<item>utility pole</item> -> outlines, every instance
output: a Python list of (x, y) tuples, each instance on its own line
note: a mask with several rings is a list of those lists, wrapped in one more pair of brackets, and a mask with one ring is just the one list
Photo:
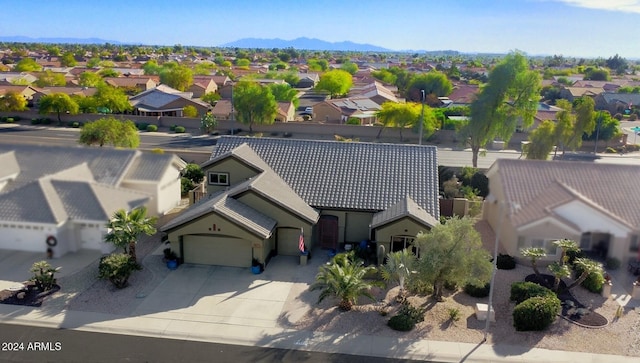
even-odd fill
[(421, 110), (421, 114), (419, 128), (419, 145), (422, 145), (423, 132), (424, 114), (425, 91), (426, 90), (421, 90), (421, 103), (422, 105)]

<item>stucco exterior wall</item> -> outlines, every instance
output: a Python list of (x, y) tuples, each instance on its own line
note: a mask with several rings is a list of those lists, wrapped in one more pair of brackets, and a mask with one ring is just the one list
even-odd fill
[(324, 210), (320, 213), (323, 215), (330, 215), (338, 217), (338, 244), (349, 243), (357, 243), (363, 240), (370, 239), (370, 231), (369, 227), (374, 213), (355, 212), (351, 212), (336, 210)]
[[(203, 168), (203, 172), (205, 173), (205, 184), (207, 189), (207, 193), (212, 194), (218, 191), (223, 190), (231, 186), (239, 183), (255, 176), (259, 173), (256, 170), (233, 158), (227, 158), (216, 163)], [(225, 186), (223, 185), (215, 185), (209, 184), (209, 173), (211, 172), (228, 173), (229, 181), (229, 185)]]
[(392, 236), (415, 236), (420, 232), (426, 232), (429, 230), (428, 226), (424, 226), (413, 219), (408, 217), (403, 218), (382, 226), (375, 228), (373, 232), (377, 246), (384, 246), (386, 254), (391, 251), (391, 244)]

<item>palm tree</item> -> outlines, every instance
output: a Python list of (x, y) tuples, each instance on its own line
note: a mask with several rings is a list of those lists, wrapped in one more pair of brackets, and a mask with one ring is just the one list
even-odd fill
[(145, 207), (134, 208), (131, 212), (121, 209), (115, 212), (112, 218), (107, 225), (109, 231), (105, 238), (106, 241), (112, 243), (117, 247), (123, 248), (124, 252), (128, 252), (133, 262), (137, 263), (136, 252), (136, 246), (137, 240), (140, 234), (153, 235), (156, 231), (155, 224), (158, 218), (154, 217), (147, 217), (147, 211)]
[(537, 261), (542, 258), (546, 257), (546, 252), (543, 248), (529, 247), (531, 248), (522, 249), (521, 254), (525, 257), (530, 259), (532, 267), (537, 278), (540, 279), (540, 273), (537, 267)]
[(336, 296), (340, 301), (338, 306), (341, 311), (350, 311), (360, 296), (364, 296), (373, 300), (376, 298), (368, 291), (375, 286), (384, 286), (383, 281), (364, 280), (364, 276), (371, 271), (375, 271), (375, 267), (364, 267), (360, 261), (355, 260), (353, 251), (348, 253), (343, 253), (336, 255), (330, 264), (321, 266), (316, 277), (316, 282), (310, 286), (310, 291), (321, 290), (318, 302), (319, 303), (329, 296)]
[(399, 286), (399, 291), (398, 298), (402, 299), (404, 295), (404, 290), (405, 282), (410, 278), (415, 260), (415, 257), (409, 249), (403, 249), (403, 250), (387, 254), (387, 263), (381, 267), (381, 273), (384, 280), (398, 282)]
[(554, 282), (553, 291), (558, 292), (559, 285), (562, 278), (567, 278), (571, 276), (571, 272), (568, 266), (562, 263), (554, 262), (548, 266), (549, 271), (555, 276)]

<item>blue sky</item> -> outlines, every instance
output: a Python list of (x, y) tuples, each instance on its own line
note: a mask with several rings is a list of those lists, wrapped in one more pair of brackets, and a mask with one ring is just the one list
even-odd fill
[(26, 2), (0, 0), (3, 15), (0, 24), (0, 35), (7, 36), (97, 38), (135, 44), (216, 46), (242, 38), (273, 38), (290, 39), (308, 37), (334, 42), (346, 40), (377, 45), (394, 50), (456, 50), (466, 52), (506, 52), (517, 49), (532, 55), (539, 54), (607, 58), (616, 54), (627, 58), (640, 59), (640, 0), (360, 0), (252, 0), (203, 1), (131, 0), (90, 1), (84, 0), (30, 0)]

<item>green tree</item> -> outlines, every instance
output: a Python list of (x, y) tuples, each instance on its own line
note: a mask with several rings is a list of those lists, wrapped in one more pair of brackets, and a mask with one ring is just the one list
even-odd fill
[(582, 272), (580, 276), (566, 288), (569, 290), (579, 285), (586, 280), (589, 275), (593, 273), (597, 273), (602, 274), (603, 272), (603, 265), (597, 261), (591, 260), (587, 258), (576, 258), (573, 265), (579, 267)]
[(46, 70), (46, 71), (40, 74), (37, 79), (35, 83), (38, 87), (61, 86), (66, 86), (66, 79), (62, 73), (56, 73), (50, 70)]
[(211, 112), (208, 112), (202, 116), (201, 119), (201, 128), (206, 134), (213, 132), (218, 123), (215, 117)]
[(358, 71), (359, 70), (358, 65), (349, 61), (345, 61), (347, 62), (342, 63), (340, 69), (341, 69), (351, 74), (351, 75), (355, 75)]
[(480, 234), (475, 230), (473, 220), (465, 216), (465, 218), (449, 218), (445, 223), (434, 226), (428, 233), (419, 233), (415, 241), (421, 256), (417, 262), (418, 278), (425, 282), (433, 285), (433, 296), (438, 301), (442, 301), (442, 294), (445, 283), (452, 283), (463, 286), (468, 284), (479, 287), (483, 286), (490, 280), (492, 269), (489, 254), (483, 249)]
[(383, 286), (382, 281), (370, 280), (365, 280), (364, 277), (370, 272), (375, 271), (375, 267), (365, 267), (361, 263), (355, 259), (353, 251), (346, 253), (342, 253), (335, 256), (330, 264), (320, 266), (315, 282), (310, 287), (310, 291), (320, 290), (320, 294), (318, 300), (318, 304), (328, 297), (333, 296), (339, 299), (338, 307), (342, 311), (349, 311), (356, 303), (358, 298), (362, 296), (375, 300), (375, 297), (370, 293), (370, 289), (375, 286)]
[(107, 77), (117, 77), (121, 74), (119, 72), (115, 70), (110, 67), (105, 67), (107, 68), (104, 68), (99, 71), (98, 72), (99, 75), (106, 78)]
[(316, 84), (316, 89), (325, 91), (329, 92), (332, 98), (343, 96), (347, 94), (351, 88), (353, 84), (353, 80), (351, 74), (343, 70), (333, 70), (325, 73), (321, 76), (319, 81), (317, 85)]
[(404, 289), (410, 278), (413, 272), (416, 260), (415, 256), (409, 248), (399, 251), (387, 253), (387, 262), (381, 267), (380, 271), (382, 276), (385, 281), (390, 281), (397, 282), (399, 286), (399, 292), (398, 297), (403, 300), (404, 296)]
[(329, 62), (325, 59), (321, 59), (313, 58), (307, 60), (307, 64), (309, 68), (309, 70), (318, 72), (322, 72), (327, 71), (329, 67)]
[(249, 69), (249, 67), (251, 63), (249, 59), (242, 58), (238, 58), (237, 60), (236, 58), (235, 64), (238, 68), (245, 69)]
[(85, 87), (96, 87), (105, 83), (103, 78), (98, 74), (96, 72), (86, 71), (82, 73), (81, 73), (79, 77), (79, 85)]
[[(414, 126), (419, 124), (421, 116), (422, 108), (421, 104), (412, 102), (406, 103), (385, 102), (376, 114), (377, 119), (383, 124), (383, 128), (380, 129), (377, 136), (378, 139), (384, 127), (396, 127), (400, 129), (401, 142), (403, 139), (402, 130), (405, 128)], [(426, 134), (430, 134), (434, 132), (436, 127), (437, 122), (431, 108), (425, 105), (424, 112), (424, 123), (423, 132)]]
[(194, 118), (198, 116), (198, 111), (196, 107), (192, 105), (188, 105), (184, 107), (183, 108), (183, 116), (186, 117), (190, 118)]
[(233, 105), (237, 116), (237, 120), (249, 126), (249, 132), (252, 132), (252, 124), (273, 124), (278, 108), (275, 98), (268, 87), (264, 87), (255, 82), (247, 81), (241, 81), (234, 86), (234, 92)]
[(77, 61), (75, 59), (73, 52), (65, 52), (60, 61), (61, 61), (61, 65), (64, 67), (74, 67), (77, 65)]
[(185, 167), (181, 172), (182, 176), (187, 179), (194, 184), (200, 184), (204, 179), (205, 174), (199, 164), (192, 163), (188, 163)]
[(157, 61), (152, 59), (152, 60), (147, 61), (143, 66), (144, 74), (147, 75), (159, 75), (162, 68), (157, 62)]
[(555, 246), (561, 249), (561, 255), (559, 260), (549, 265), (548, 267), (550, 271), (555, 277), (554, 282), (553, 291), (558, 292), (559, 284), (562, 278), (570, 277), (571, 273), (569, 266), (567, 265), (568, 259), (567, 252), (576, 252), (581, 251), (575, 241), (566, 239), (561, 239), (553, 242)]
[(97, 68), (100, 62), (100, 59), (96, 57), (92, 58), (90, 58), (87, 62), (86, 66), (88, 67), (86, 68), (90, 68), (92, 69)]
[(193, 73), (191, 69), (185, 66), (178, 65), (172, 62), (165, 64), (160, 72), (160, 82), (181, 91), (184, 91), (193, 84)]
[(30, 72), (39, 71), (43, 68), (32, 58), (24, 58), (19, 61), (15, 64), (14, 71), (19, 72)]
[(526, 248), (521, 250), (522, 256), (529, 259), (533, 270), (538, 279), (540, 279), (540, 273), (537, 266), (537, 262), (541, 259), (545, 258), (547, 256), (546, 251), (542, 248), (535, 247)]
[(0, 111), (8, 112), (9, 111), (23, 111), (27, 109), (27, 101), (22, 95), (17, 92), (10, 91), (1, 96), (0, 97)]
[(201, 75), (210, 75), (217, 67), (215, 63), (209, 62), (202, 62), (195, 65), (194, 70), (194, 74)]
[(523, 151), (527, 159), (544, 160), (548, 160), (549, 154), (553, 151), (556, 141), (555, 128), (555, 123), (549, 120), (545, 120), (535, 129), (530, 132), (529, 137), (529, 144), (525, 146)]
[(519, 53), (510, 53), (491, 71), (488, 82), (480, 92), (475, 100), (471, 103), (470, 112), (470, 120), (461, 131), (472, 151), (472, 165), (476, 168), (479, 151), (498, 136), (507, 143), (515, 131), (517, 125), (520, 121), (524, 128), (530, 127), (537, 110), (537, 102), (539, 97), (540, 83), (540, 78), (537, 72), (530, 70), (525, 56)]
[(105, 145), (112, 145), (116, 147), (135, 148), (139, 145), (140, 141), (138, 131), (133, 121), (127, 120), (118, 120), (111, 116), (86, 123), (80, 131), (79, 143), (86, 145), (93, 145), (97, 144), (101, 147)]
[(75, 101), (71, 99), (69, 95), (62, 93), (51, 93), (53, 94), (42, 96), (40, 99), (38, 105), (40, 115), (41, 114), (45, 114), (53, 112), (57, 114), (58, 123), (61, 124), (61, 113), (77, 114), (79, 110), (79, 106)]
[(97, 107), (109, 109), (108, 110), (113, 113), (122, 113), (131, 110), (132, 108), (128, 97), (122, 89), (104, 84), (102, 84), (97, 86), (97, 91), (93, 97), (96, 101)]
[[(448, 96), (453, 91), (453, 86), (451, 82), (443, 72), (433, 71), (413, 77), (409, 84), (406, 96), (408, 100), (415, 102), (422, 102), (422, 97), (434, 94), (436, 101), (438, 97)], [(424, 90), (424, 95), (422, 93)]]
[(608, 70), (603, 68), (599, 68), (587, 67), (585, 70), (584, 75), (584, 79), (587, 80), (602, 81), (606, 81), (610, 80), (610, 74)]
[(220, 100), (221, 97), (220, 94), (213, 92), (209, 92), (207, 93), (206, 93), (201, 97), (202, 101), (206, 102), (213, 106), (214, 105), (216, 104), (218, 100)]
[(129, 213), (123, 209), (116, 211), (108, 223), (107, 227), (109, 231), (105, 237), (105, 242), (112, 243), (119, 248), (123, 248), (124, 252), (129, 254), (130, 260), (137, 264), (136, 247), (138, 238), (143, 234), (151, 236), (156, 233), (155, 225), (157, 221), (157, 217), (148, 217), (146, 207), (140, 207), (132, 209)]
[(280, 84), (273, 83), (268, 85), (271, 92), (275, 97), (276, 101), (287, 102), (292, 102), (295, 108), (299, 107), (298, 91), (292, 88), (288, 83)]

